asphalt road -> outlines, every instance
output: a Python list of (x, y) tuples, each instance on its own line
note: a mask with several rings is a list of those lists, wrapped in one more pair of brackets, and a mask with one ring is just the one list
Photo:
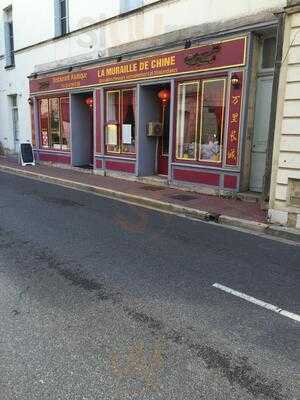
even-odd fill
[(211, 224), (194, 221), (133, 206), (94, 195), (7, 174), (0, 173), (0, 400), (42, 400), (46, 399), (99, 400), (147, 399), (180, 400), (266, 399), (287, 400), (300, 398), (299, 376), (299, 331), (300, 323), (212, 287), (216, 282), (300, 315), (300, 294), (299, 285), (300, 251), (299, 247)]

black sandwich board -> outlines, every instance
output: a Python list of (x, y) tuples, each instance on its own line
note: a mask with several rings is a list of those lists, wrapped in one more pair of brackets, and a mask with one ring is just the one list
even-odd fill
[(33, 151), (32, 145), (29, 143), (21, 143), (20, 146), (20, 159), (22, 166), (31, 165), (35, 165), (35, 161)]

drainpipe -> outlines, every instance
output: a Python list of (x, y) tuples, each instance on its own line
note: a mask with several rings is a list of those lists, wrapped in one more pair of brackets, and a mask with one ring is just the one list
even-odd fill
[(275, 15), (278, 17), (277, 38), (276, 58), (275, 63), (273, 84), (272, 93), (271, 107), (269, 128), (266, 158), (265, 172), (262, 192), (261, 201), (262, 208), (264, 208), (264, 204), (269, 201), (270, 188), (271, 184), (272, 163), (273, 159), (273, 151), (275, 131), (276, 120), (276, 116), (278, 97), (278, 91), (282, 61), (282, 57), (284, 36), (285, 16), (285, 13), (283, 12)]

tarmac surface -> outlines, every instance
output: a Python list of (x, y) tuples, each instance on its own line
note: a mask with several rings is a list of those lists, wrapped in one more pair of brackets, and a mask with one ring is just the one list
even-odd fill
[(300, 293), (299, 288), (300, 248), (277, 240), (273, 240), (211, 224), (187, 219), (133, 206), (109, 199), (0, 172), (0, 400), (71, 399), (89, 400), (108, 399), (194, 400), (251, 399), (295, 400), (300, 398), (299, 377), (299, 322), (285, 317), (212, 287), (216, 282), (300, 315)]

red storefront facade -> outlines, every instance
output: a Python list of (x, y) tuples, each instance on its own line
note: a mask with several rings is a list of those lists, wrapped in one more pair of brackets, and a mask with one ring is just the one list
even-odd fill
[(75, 69), (70, 68), (68, 72), (30, 77), (30, 93), (35, 105), (36, 151), (39, 159), (43, 161), (85, 168), (90, 166), (96, 173), (111, 174), (115, 173), (137, 179), (156, 175), (169, 184), (208, 188), (237, 192), (240, 187), (240, 176), (242, 167), (245, 107), (249, 45), (249, 39), (247, 35), (220, 40), (190, 48), (141, 58), (100, 65), (90, 68)]

